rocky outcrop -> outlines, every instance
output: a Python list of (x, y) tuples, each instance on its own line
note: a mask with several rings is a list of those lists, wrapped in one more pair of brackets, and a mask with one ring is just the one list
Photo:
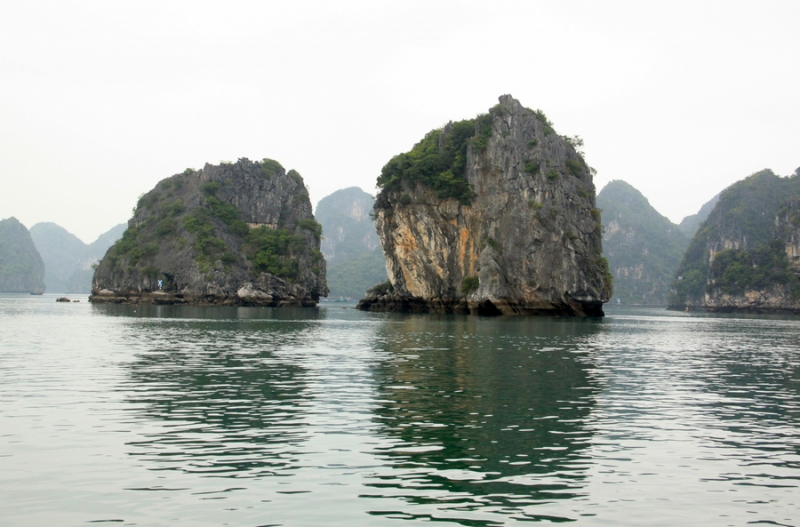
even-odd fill
[(616, 180), (607, 184), (597, 196), (597, 207), (602, 210), (603, 236), (603, 250), (614, 280), (614, 301), (623, 304), (654, 305), (666, 305), (672, 280), (688, 243), (688, 239), (675, 224), (657, 212), (639, 191), (624, 181)]
[(32, 240), (28, 229), (15, 218), (11, 217), (0, 222), (0, 292), (34, 293), (39, 294), (43, 293), (45, 289), (44, 277), (45, 271), (43, 261)]
[(308, 192), (299, 174), (291, 169), (288, 173), (275, 161), (267, 159), (257, 162), (241, 159), (235, 163), (208, 165), (199, 171), (189, 170), (159, 182), (154, 189), (141, 198), (122, 238), (110, 248), (95, 271), (90, 302), (101, 303), (210, 304), (276, 306), (313, 306), (328, 293), (325, 277), (325, 261), (320, 250), (321, 226), (313, 219)]
[(792, 177), (779, 177), (769, 170), (764, 170), (730, 186), (722, 192), (714, 209), (692, 239), (677, 271), (670, 296), (670, 310), (702, 310), (714, 312), (779, 313), (800, 313), (800, 264), (797, 257), (800, 252), (797, 242), (800, 235), (797, 205), (800, 194), (800, 168)]
[(384, 168), (377, 184), (382, 188), (375, 205), (376, 226), (386, 258), (390, 283), (372, 290), (359, 304), (359, 309), (377, 311), (423, 311), (517, 315), (550, 314), (600, 316), (610, 293), (610, 281), (605, 260), (601, 256), (600, 212), (595, 208), (595, 192), (591, 171), (576, 148), (582, 141), (557, 135), (543, 113), (525, 108), (508, 94), (488, 114), (448, 125), (430, 133), (408, 153), (394, 157)]

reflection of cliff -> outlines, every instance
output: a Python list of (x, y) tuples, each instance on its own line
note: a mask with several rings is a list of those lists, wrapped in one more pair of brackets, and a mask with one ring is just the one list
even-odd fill
[(383, 403), (375, 412), (375, 419), (382, 424), (378, 431), (396, 443), (382, 454), (393, 469), (378, 475), (370, 484), (381, 489), (395, 488), (412, 503), (419, 503), (414, 488), (438, 488), (451, 494), (442, 496), (442, 505), (458, 493), (460, 504), (479, 502), (484, 506), (487, 499), (515, 510), (545, 499), (576, 497), (581, 491), (586, 450), (591, 433), (583, 427), (594, 403), (595, 389), (588, 364), (579, 350), (582, 342), (602, 328), (601, 323), (582, 320), (523, 319), (495, 320), (427, 316), (395, 319), (387, 323), (379, 339), (385, 342), (385, 350), (393, 359), (385, 361), (374, 373)]
[(291, 469), (296, 462), (294, 455), (307, 434), (303, 426), (304, 370), (281, 352), (310, 338), (309, 334), (316, 325), (307, 312), (292, 315), (295, 310), (251, 310), (262, 317), (273, 315), (272, 320), (236, 320), (235, 307), (230, 311), (232, 320), (197, 320), (201, 308), (181, 306), (94, 306), (110, 314), (124, 315), (123, 311), (148, 311), (152, 317), (158, 309), (165, 318), (193, 317), (182, 321), (172, 321), (155, 331), (152, 321), (134, 322), (129, 334), (130, 346), (137, 350), (136, 360), (129, 364), (130, 377), (120, 389), (128, 391), (127, 401), (133, 405), (134, 419), (148, 423), (148, 434), (130, 445), (133, 454), (153, 464), (148, 468), (177, 470), (188, 473), (209, 473), (232, 477), (256, 477)]

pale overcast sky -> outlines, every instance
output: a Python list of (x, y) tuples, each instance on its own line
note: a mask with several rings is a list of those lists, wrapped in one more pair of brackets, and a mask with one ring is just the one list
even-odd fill
[(382, 166), (394, 155), (407, 150), (433, 128), (487, 111), (501, 94), (510, 93), (525, 106), (544, 109), (559, 134), (583, 136), (587, 162), (598, 171), (595, 181), (598, 192), (609, 180), (622, 179), (639, 189), (661, 213), (678, 222), (728, 185), (764, 167), (789, 176), (800, 163), (800, 1), (585, 1), (513, 2), (427, 1), (158, 2), (0, 1), (0, 218), (15, 216), (27, 226), (53, 220), (87, 242), (114, 225), (127, 220), (138, 196), (172, 174), (224, 160), (273, 158), (303, 175), (314, 203), (337, 189), (356, 185), (371, 193)]

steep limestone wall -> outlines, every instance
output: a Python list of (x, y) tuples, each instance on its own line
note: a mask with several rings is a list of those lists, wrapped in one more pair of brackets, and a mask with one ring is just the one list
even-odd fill
[[(360, 303), (361, 310), (431, 311), (488, 314), (537, 314), (602, 315), (602, 304), (609, 299), (610, 283), (605, 262), (601, 257), (600, 213), (595, 207), (595, 191), (590, 170), (568, 139), (557, 135), (544, 115), (522, 107), (519, 102), (506, 94), (487, 116), (476, 120), (474, 136), (465, 143), (464, 177), (473, 194), (447, 197), (451, 187), (445, 186), (449, 176), (417, 181), (412, 178), (383, 173), (384, 188), (375, 201), (376, 225), (385, 254), (392, 287), (377, 288)], [(463, 133), (464, 122), (447, 125), (438, 136), (440, 153), (455, 143), (449, 134)], [(457, 169), (460, 154), (456, 152), (453, 171)], [(387, 167), (402, 166), (403, 158)]]

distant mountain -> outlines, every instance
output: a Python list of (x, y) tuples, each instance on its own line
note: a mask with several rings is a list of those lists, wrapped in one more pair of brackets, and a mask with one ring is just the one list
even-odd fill
[(127, 223), (122, 223), (113, 227), (108, 231), (100, 235), (95, 241), (88, 245), (88, 251), (89, 255), (99, 260), (104, 256), (110, 246), (112, 246), (115, 242), (121, 238), (124, 232), (128, 227)]
[(719, 193), (710, 200), (704, 204), (696, 214), (684, 217), (680, 224), (678, 226), (683, 233), (690, 239), (699, 228), (702, 223), (710, 214), (719, 199), (721, 193)]
[(92, 265), (99, 261), (111, 245), (120, 239), (128, 224), (119, 224), (100, 236), (92, 243), (88, 245), (59, 225), (49, 222), (35, 224), (31, 229), (30, 234), (44, 262), (46, 271), (45, 282), (47, 291), (53, 293), (89, 293), (91, 289), (91, 284), (93, 272)]
[(606, 185), (597, 196), (596, 203), (601, 212), (601, 220), (604, 227), (603, 252), (609, 263), (609, 268), (614, 280), (613, 299), (619, 299), (626, 304), (666, 305), (670, 284), (689, 240), (674, 223), (657, 212), (639, 191), (624, 181), (616, 180)]
[(387, 281), (386, 262), (385, 257), (381, 248), (375, 248), (373, 250), (328, 269), (328, 284), (334, 284), (335, 290), (331, 287), (330, 299), (335, 299), (341, 297), (349, 297), (355, 299), (360, 299), (364, 297), (367, 290), (376, 285)]
[(378, 236), (371, 216), (374, 200), (372, 196), (357, 187), (352, 187), (339, 190), (320, 200), (316, 207), (315, 216), (323, 229), (323, 238), (321, 248), (327, 262), (328, 276), (329, 298), (345, 297), (362, 298), (368, 288), (387, 279), (385, 261)]
[(0, 222), (0, 292), (41, 293), (45, 291), (45, 269), (43, 261), (34, 244), (28, 229), (15, 218), (11, 217)]
[(767, 168), (724, 189), (711, 213), (693, 237), (677, 271), (670, 300), (670, 309), (703, 309), (709, 311), (782, 312), (800, 313), (800, 168), (791, 177), (779, 177)]

